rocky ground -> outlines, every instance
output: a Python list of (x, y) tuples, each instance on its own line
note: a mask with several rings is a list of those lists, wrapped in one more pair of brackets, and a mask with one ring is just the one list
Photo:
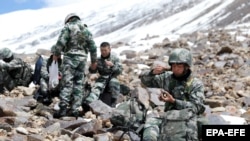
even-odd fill
[[(130, 87), (132, 93), (136, 93), (143, 104), (148, 106), (153, 103), (159, 107), (163, 105), (156, 97), (159, 95), (159, 89), (148, 88), (142, 87), (138, 76), (142, 70), (151, 68), (158, 64), (168, 66), (167, 62), (168, 56), (173, 49), (180, 47), (189, 49), (192, 51), (194, 59), (193, 72), (204, 82), (205, 88), (205, 94), (206, 98), (205, 103), (207, 105), (206, 116), (212, 124), (250, 124), (250, 62), (249, 58), (250, 52), (249, 48), (250, 44), (249, 35), (240, 30), (235, 31), (227, 30), (213, 30), (209, 31), (205, 31), (182, 35), (177, 41), (171, 41), (166, 37), (161, 43), (155, 43), (152, 49), (138, 52), (130, 50), (124, 50), (121, 54), (126, 55), (126, 59), (122, 61), (124, 70), (119, 79), (122, 83)], [(12, 91), (0, 95), (0, 140), (9, 141), (11, 140), (16, 141), (70, 141), (99, 141), (118, 140), (122, 133), (121, 131), (113, 132), (107, 132), (106, 129), (112, 126), (109, 119), (113, 109), (102, 102), (98, 101), (91, 105), (91, 111), (87, 112), (76, 120), (74, 117), (64, 117), (60, 119), (53, 119), (52, 115), (55, 110), (58, 110), (58, 98), (53, 98), (53, 103), (47, 106), (36, 101), (33, 96), (37, 89), (37, 86), (32, 86), (28, 88), (24, 87), (18, 87)], [(35, 62), (36, 54), (24, 55), (18, 54), (17, 56), (21, 57), (26, 61), (32, 64)], [(50, 54), (47, 50), (38, 50), (37, 52), (46, 56)], [(93, 83), (97, 75), (90, 75), (88, 80)], [(127, 96), (120, 97), (121, 103)], [(143, 40), (149, 40), (156, 37), (148, 37)], [(119, 48), (123, 43), (113, 45)], [(129, 140), (126, 134), (122, 140)]]

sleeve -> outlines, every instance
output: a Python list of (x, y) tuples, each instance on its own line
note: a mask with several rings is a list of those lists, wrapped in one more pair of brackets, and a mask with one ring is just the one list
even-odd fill
[(114, 62), (113, 60), (114, 66), (111, 68), (113, 72), (115, 75), (120, 75), (121, 74), (123, 70), (122, 65), (119, 58), (118, 57), (114, 57)]
[(188, 98), (187, 99), (189, 100), (180, 100), (176, 99), (175, 104), (175, 108), (178, 109), (182, 109), (189, 108), (193, 109), (193, 111), (197, 114), (201, 114), (205, 111), (204, 98), (205, 100), (204, 91), (204, 86), (202, 82), (197, 80), (193, 82), (192, 87), (190, 94), (188, 94)]
[(59, 56), (62, 51), (65, 50), (66, 45), (70, 37), (68, 28), (66, 25), (61, 31), (59, 36), (57, 42), (56, 42), (55, 55)]
[(142, 72), (139, 77), (143, 85), (148, 86), (146, 87), (157, 88), (164, 88), (164, 83), (167, 73), (167, 72), (157, 75), (152, 74), (152, 70), (149, 70)]
[(49, 74), (47, 69), (47, 65), (48, 59), (44, 59), (42, 64), (41, 73), (41, 77), (45, 79), (45, 80), (49, 80)]
[(92, 35), (88, 30), (86, 31), (87, 37), (87, 47), (90, 53), (91, 62), (93, 63), (97, 61), (97, 48), (92, 36)]
[(18, 59), (14, 59), (8, 63), (2, 63), (0, 67), (6, 69), (10, 71), (16, 69), (24, 67), (23, 66), (23, 62), (21, 62), (21, 58), (19, 61)]

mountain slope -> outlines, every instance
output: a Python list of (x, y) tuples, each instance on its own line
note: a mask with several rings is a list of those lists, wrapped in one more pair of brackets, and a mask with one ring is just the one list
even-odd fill
[(87, 24), (95, 39), (98, 45), (102, 41), (116, 42), (121, 41), (130, 43), (138, 41), (147, 36), (171, 36), (169, 35), (188, 33), (212, 28), (223, 27), (249, 22), (250, 2), (246, 0), (181, 0), (177, 1), (171, 0), (158, 0), (152, 1), (148, 0), (126, 1), (107, 0), (104, 4), (97, 0), (91, 3), (92, 2), (88, 0), (86, 1), (61, 7), (41, 9), (39, 10), (29, 10), (0, 15), (2, 36), (0, 38), (1, 42), (0, 46), (6, 46), (20, 53), (34, 53), (39, 48), (50, 48), (51, 46), (56, 40), (63, 25), (63, 20), (68, 13), (74, 12), (81, 16), (82, 22)]

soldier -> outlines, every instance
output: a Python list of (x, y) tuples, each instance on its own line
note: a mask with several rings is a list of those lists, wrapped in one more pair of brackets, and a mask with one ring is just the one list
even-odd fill
[(171, 71), (164, 71), (165, 68), (159, 66), (149, 71), (143, 72), (140, 76), (141, 81), (145, 86), (149, 87), (162, 88), (163, 90), (162, 94), (159, 97), (160, 100), (165, 102), (165, 110), (164, 114), (159, 117), (152, 118), (148, 118), (144, 127), (143, 140), (146, 141), (186, 141), (198, 141), (197, 128), (197, 117), (204, 112), (205, 108), (204, 103), (204, 87), (202, 81), (192, 75), (191, 67), (192, 65), (192, 57), (191, 53), (187, 50), (182, 48), (177, 49), (173, 50), (169, 57), (169, 61), (168, 62), (171, 67)]
[[(54, 55), (55, 49), (56, 46), (54, 44), (51, 49), (51, 51), (52, 55), (47, 59), (44, 59), (42, 65), (41, 71), (40, 88), (40, 94), (42, 97), (43, 98), (42, 101), (44, 104), (49, 104), (51, 101), (51, 97), (52, 95), (55, 96), (59, 94), (60, 93), (61, 75), (61, 66), (62, 62), (61, 55), (60, 53), (59, 56)], [(59, 71), (58, 82), (59, 82), (58, 85), (54, 86), (55, 87), (49, 86), (49, 83), (50, 69), (53, 62), (53, 61), (58, 64)]]
[(33, 71), (32, 66), (25, 62), (20, 58), (14, 57), (14, 56), (11, 50), (7, 48), (3, 48), (1, 49), (0, 50), (0, 58), (3, 60), (0, 60), (0, 93), (3, 93), (5, 89), (3, 88), (5, 88), (10, 91), (15, 87), (18, 86), (24, 86), (28, 87), (32, 80), (33, 75)]
[(82, 104), (83, 90), (83, 85), (85, 77), (84, 71), (88, 56), (88, 52), (90, 52), (91, 58), (91, 67), (95, 68), (97, 64), (96, 61), (97, 55), (96, 46), (91, 33), (90, 32), (87, 27), (82, 24), (79, 16), (73, 13), (70, 14), (65, 17), (65, 25), (60, 34), (56, 44), (55, 55), (59, 56), (61, 51), (65, 52), (64, 53), (63, 61), (62, 66), (62, 85), (60, 93), (60, 102), (59, 104), (60, 110), (55, 113), (53, 117), (58, 118), (67, 115), (69, 105), (71, 108), (71, 112), (73, 116), (78, 117), (79, 115), (79, 110)]
[[(119, 97), (120, 91), (120, 84), (118, 78), (117, 80), (117, 76), (121, 74), (122, 70), (122, 66), (119, 59), (115, 54), (111, 53), (111, 48), (109, 43), (107, 42), (102, 42), (100, 46), (100, 48), (101, 56), (98, 58), (97, 63), (97, 68), (91, 68), (89, 69), (90, 73), (96, 73), (98, 70), (98, 72), (100, 75), (98, 79), (96, 81), (94, 86), (91, 90), (91, 91), (90, 95), (86, 98), (86, 101), (89, 103), (99, 99), (100, 93), (101, 95), (107, 85), (108, 90), (110, 90), (111, 94), (111, 106), (115, 106), (118, 95)], [(106, 96), (108, 95), (103, 95)]]

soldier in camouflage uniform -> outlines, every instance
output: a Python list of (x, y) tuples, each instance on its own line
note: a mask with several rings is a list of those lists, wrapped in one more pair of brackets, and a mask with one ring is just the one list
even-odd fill
[(192, 56), (190, 52), (186, 49), (178, 48), (173, 51), (169, 57), (169, 61), (168, 62), (171, 67), (171, 71), (164, 71), (164, 68), (160, 66), (157, 67), (152, 70), (143, 72), (140, 76), (141, 81), (145, 86), (149, 87), (162, 88), (163, 92), (159, 97), (160, 100), (165, 102), (165, 110), (164, 114), (159, 117), (152, 118), (148, 118), (144, 127), (143, 140), (146, 141), (197, 141), (197, 117), (204, 112), (205, 108), (203, 101), (204, 101), (204, 87), (202, 81), (192, 75), (191, 67), (192, 65)]
[(2, 61), (0, 61), (0, 93), (2, 93), (4, 92), (4, 88), (8, 89), (10, 91), (15, 88), (13, 87), (19, 86), (24, 86), (28, 87), (32, 80), (33, 73), (33, 69), (32, 68), (29, 64), (25, 62), (20, 58), (15, 58), (11, 50), (7, 48), (3, 48), (1, 49), (0, 50), (0, 59), (2, 59)]
[(52, 95), (55, 96), (60, 93), (60, 86), (61, 74), (58, 74), (59, 76), (59, 84), (54, 88), (50, 88), (49, 85), (49, 69), (53, 61), (56, 61), (58, 64), (59, 72), (61, 73), (61, 67), (62, 61), (60, 53), (59, 56), (54, 55), (56, 45), (52, 46), (51, 51), (52, 55), (47, 59), (44, 59), (42, 65), (41, 71), (40, 88), (40, 93), (43, 98), (42, 101), (44, 103), (50, 103), (51, 101), (51, 97)]
[(90, 52), (91, 58), (91, 67), (96, 67), (97, 63), (96, 64), (97, 55), (96, 46), (94, 41), (92, 35), (88, 29), (81, 21), (79, 16), (73, 13), (70, 14), (65, 17), (65, 25), (60, 34), (56, 44), (56, 48), (55, 55), (59, 56), (60, 52), (64, 52), (63, 62), (62, 67), (62, 88), (60, 94), (60, 102), (59, 104), (60, 110), (53, 115), (57, 118), (67, 115), (68, 107), (71, 103), (71, 109), (72, 115), (76, 117), (79, 116), (79, 108), (81, 107), (83, 94), (83, 85), (85, 77), (84, 71), (88, 56), (88, 52)]
[[(90, 73), (96, 73), (98, 70), (98, 72), (100, 75), (98, 79), (96, 81), (94, 86), (91, 90), (91, 91), (90, 95), (86, 98), (86, 101), (89, 103), (95, 101), (93, 100), (98, 100), (100, 95), (104, 90), (107, 84), (107, 88), (110, 90), (111, 94), (111, 102), (112, 106), (115, 106), (117, 97), (120, 93), (120, 84), (118, 79), (117, 78), (118, 75), (121, 74), (123, 69), (119, 59), (115, 54), (111, 53), (111, 48), (109, 43), (107, 42), (103, 42), (102, 44), (101, 42), (100, 49), (101, 55), (97, 60), (97, 68), (95, 69), (89, 68)], [(107, 79), (111, 76), (110, 80)]]

